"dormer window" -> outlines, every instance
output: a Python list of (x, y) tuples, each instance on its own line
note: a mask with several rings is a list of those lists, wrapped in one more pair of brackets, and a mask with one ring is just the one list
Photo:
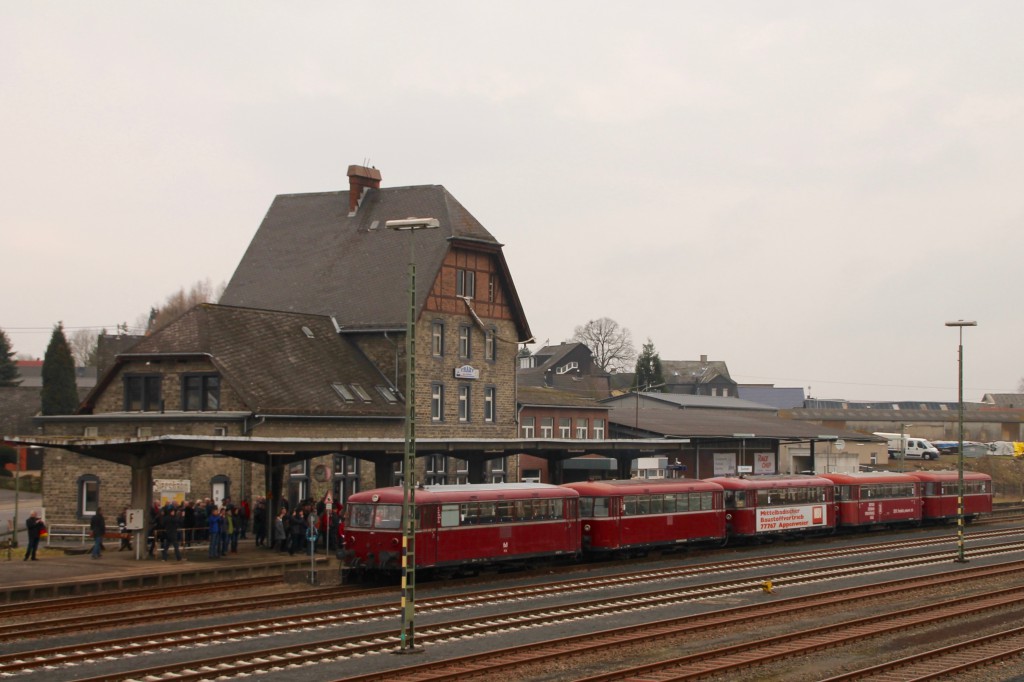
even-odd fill
[(209, 374), (185, 374), (182, 379), (182, 410), (187, 411), (217, 411), (220, 407), (220, 379), (218, 374), (207, 373)]
[(159, 411), (162, 407), (162, 376), (158, 374), (147, 374), (145, 375), (125, 375), (124, 380), (124, 411)]
[(561, 375), (578, 369), (578, 362), (574, 361), (571, 361), (567, 363), (556, 369), (557, 374)]

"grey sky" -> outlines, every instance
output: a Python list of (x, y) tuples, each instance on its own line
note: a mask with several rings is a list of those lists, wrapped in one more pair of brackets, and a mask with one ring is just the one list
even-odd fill
[(724, 359), (737, 381), (808, 387), (816, 398), (955, 400), (957, 335), (944, 321), (975, 318), (980, 326), (965, 331), (965, 399), (1014, 390), (1023, 373), (1020, 316), (1024, 153), (1023, 4), (1015, 2), (660, 2), (410, 3), (8, 3), (0, 4), (0, 106), (4, 302), (0, 321), (17, 351), (41, 357), (57, 320), (70, 329), (130, 323), (184, 285), (228, 280), (275, 194), (347, 189), (346, 165), (366, 162), (381, 169), (384, 185), (444, 184), (501, 242), (537, 341), (565, 341), (586, 320), (608, 315), (630, 330), (638, 347), (649, 336), (663, 359)]

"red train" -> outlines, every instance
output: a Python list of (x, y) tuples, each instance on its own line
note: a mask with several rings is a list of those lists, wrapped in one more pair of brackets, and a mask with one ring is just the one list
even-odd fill
[(689, 543), (708, 542), (721, 542), (725, 535), (725, 516), (722, 486), (703, 480), (681, 478), (653, 480), (607, 480), (567, 484), (563, 486), (577, 491), (580, 497), (581, 545), (585, 553), (633, 552), (675, 547)]
[[(860, 474), (830, 474), (818, 476), (751, 476), (736, 478), (596, 481), (558, 486), (528, 483), (436, 486), (417, 489), (416, 567), (448, 572), (509, 563), (527, 564), (542, 559), (636, 553), (700, 543), (723, 544), (732, 539), (768, 539), (781, 536), (831, 533), (839, 529), (955, 520), (956, 516), (957, 472), (885, 473)], [(345, 565), (356, 572), (399, 573), (401, 568), (402, 525), (402, 487), (394, 487), (354, 493), (345, 504)], [(989, 475), (965, 472), (965, 515), (968, 520), (992, 510), (992, 487)]]

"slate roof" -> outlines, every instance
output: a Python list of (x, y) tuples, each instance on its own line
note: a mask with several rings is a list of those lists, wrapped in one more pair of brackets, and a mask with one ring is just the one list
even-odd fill
[(804, 389), (768, 386), (752, 386), (738, 385), (738, 395), (740, 399), (771, 406), (780, 409), (802, 408), (804, 404)]
[(780, 418), (770, 413), (747, 410), (709, 409), (681, 409), (671, 404), (642, 397), (638, 409), (634, 396), (605, 404), (609, 407), (609, 422), (628, 428), (637, 426), (639, 430), (666, 436), (688, 438), (734, 438), (735, 434), (748, 433), (755, 437), (785, 440), (803, 440), (814, 439), (823, 434), (834, 435), (846, 440), (863, 442), (880, 440), (877, 437), (859, 432), (833, 428), (805, 422)]
[(606, 410), (605, 406), (599, 403), (592, 398), (572, 392), (561, 390), (557, 388), (528, 386), (518, 386), (517, 391), (517, 402), (521, 405), (547, 407), (570, 407), (575, 408), (579, 407)]
[[(639, 394), (644, 400), (661, 402), (673, 406), (677, 409), (684, 408), (694, 408), (708, 411), (715, 410), (731, 410), (736, 411), (745, 410), (771, 412), (776, 412), (775, 408), (771, 406), (731, 397), (649, 392), (643, 392)], [(635, 394), (613, 397), (603, 402), (631, 402), (635, 400)]]
[(726, 363), (722, 361), (684, 361), (662, 360), (662, 374), (668, 384), (679, 384), (686, 385), (696, 383), (698, 378), (701, 384), (705, 384), (720, 376), (732, 382)]
[[(345, 330), (404, 329), (408, 313), (408, 267), (412, 241), (417, 272), (417, 318), (422, 310), (430, 288), (453, 241), (459, 241), (493, 253), (505, 277), (515, 318), (520, 326), (520, 338), (529, 338), (529, 330), (498, 242), (442, 185), (367, 189), (355, 214), (349, 216), (349, 191), (277, 195), (219, 302), (228, 305), (333, 316)], [(412, 217), (439, 219), (439, 229), (409, 231), (386, 230), (385, 221)]]
[[(541, 363), (531, 368), (516, 368), (517, 383), (521, 387), (553, 388), (570, 395), (575, 395), (591, 400), (605, 398), (610, 394), (609, 374), (601, 371), (593, 364), (591, 351), (585, 344), (574, 342), (568, 342), (553, 346), (549, 345), (532, 354)], [(570, 358), (579, 358), (580, 369), (559, 375), (556, 370), (570, 360)]]
[[(86, 410), (90, 410), (99, 392), (110, 382), (120, 364), (154, 357), (207, 356), (221, 375), (221, 380), (239, 395), (248, 411), (259, 414), (388, 417), (403, 418), (403, 402), (388, 403), (376, 390), (376, 386), (390, 386), (389, 382), (353, 343), (338, 335), (330, 318), (317, 315), (277, 312), (211, 304), (199, 304), (167, 326), (142, 340), (125, 353), (118, 356), (117, 363), (87, 400)], [(371, 402), (345, 402), (332, 387), (333, 382), (360, 385), (371, 397)]]
[(994, 394), (990, 393), (983, 396), (982, 402), (1004, 408), (1008, 408), (1019, 409), (1024, 408), (1024, 394), (1020, 393), (998, 393)]

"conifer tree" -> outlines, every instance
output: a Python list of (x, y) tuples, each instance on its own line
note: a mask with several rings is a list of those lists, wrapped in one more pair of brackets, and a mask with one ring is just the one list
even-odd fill
[(635, 370), (636, 384), (638, 390), (664, 392), (664, 380), (661, 361), (652, 341), (648, 339), (647, 343), (643, 344), (642, 350), (637, 359)]
[(20, 382), (19, 374), (16, 363), (13, 358), (15, 353), (12, 348), (8, 337), (4, 331), (0, 328), (0, 386), (5, 387), (19, 386)]
[(75, 414), (79, 405), (75, 373), (75, 368), (70, 348), (61, 322), (54, 329), (45, 354), (42, 370), (42, 378), (41, 407), (43, 415), (54, 415)]

